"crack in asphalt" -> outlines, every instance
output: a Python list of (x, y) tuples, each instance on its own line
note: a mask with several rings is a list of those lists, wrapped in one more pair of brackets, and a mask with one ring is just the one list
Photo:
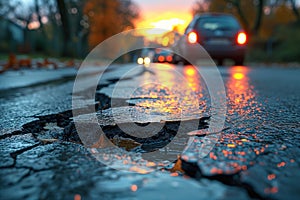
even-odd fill
[(182, 163), (181, 167), (185, 174), (197, 180), (204, 178), (206, 179), (218, 181), (226, 185), (230, 186), (234, 186), (242, 188), (246, 190), (249, 196), (250, 197), (256, 199), (265, 199), (261, 195), (257, 193), (251, 185), (241, 182), (239, 177), (242, 170), (236, 172), (236, 173), (228, 175), (224, 174), (213, 175), (211, 176), (204, 175), (199, 167), (196, 163), (187, 162), (182, 159), (181, 158), (181, 163)]
[(31, 146), (29, 146), (25, 148), (23, 148), (19, 150), (13, 152), (9, 154), (10, 156), (13, 160), (13, 164), (6, 166), (1, 166), (0, 169), (13, 168), (17, 168), (16, 165), (17, 160), (17, 156), (25, 152), (33, 149), (41, 145), (41, 143), (36, 143), (38, 144), (35, 144)]
[[(42, 116), (36, 116), (37, 120), (33, 121), (22, 126), (22, 130), (2, 135), (0, 135), (0, 140), (15, 136), (31, 133), (35, 139), (38, 139), (40, 133), (45, 130), (44, 128), (47, 123), (56, 123), (58, 127), (63, 128), (63, 131), (50, 136), (59, 141), (63, 141), (75, 143), (83, 145), (79, 137), (74, 123), (72, 119), (73, 115), (71, 109), (60, 113)], [(109, 125), (101, 127), (108, 138), (112, 140), (117, 136), (121, 138), (129, 139), (142, 144), (141, 149), (147, 152), (149, 152), (162, 147), (169, 143), (176, 134), (181, 121), (174, 121), (170, 122), (166, 122), (161, 131), (157, 134), (149, 138), (140, 138), (134, 137), (125, 133), (116, 125)], [(204, 179), (214, 180), (229, 186), (234, 186), (242, 188), (246, 190), (250, 198), (262, 199), (263, 197), (258, 194), (249, 184), (242, 183), (239, 179), (241, 171), (230, 175), (221, 175), (205, 176), (197, 165), (193, 163), (181, 160), (181, 167), (184, 173), (185, 174), (197, 180), (205, 178)], [(19, 182), (37, 172), (51, 170), (55, 168), (34, 169), (33, 167), (16, 167), (16, 163), (19, 155), (25, 152), (33, 149), (41, 145), (47, 145), (40, 141), (38, 143), (16, 151), (9, 154), (14, 160), (13, 165), (1, 167), (2, 169), (7, 168), (26, 169), (30, 170), (20, 178), (18, 182)], [(101, 111), (111, 107), (111, 98), (104, 94), (98, 93), (96, 95), (96, 99), (100, 103), (90, 106), (95, 106), (96, 109)], [(207, 120), (210, 118), (208, 117), (197, 119), (193, 119), (198, 121), (198, 129), (203, 129), (208, 128)], [(148, 123), (138, 123), (139, 126), (143, 126), (148, 125)], [(119, 80), (111, 80), (111, 82), (117, 81)]]
[[(46, 123), (52, 122), (56, 122), (60, 126), (64, 128), (63, 135), (62, 137), (58, 135), (58, 139), (69, 142), (72, 137), (76, 137), (75, 141), (71, 141), (71, 142), (76, 143), (81, 143), (75, 127), (74, 123), (71, 118), (72, 116), (72, 112), (71, 110), (60, 113), (51, 115), (41, 116), (38, 117), (39, 120), (34, 121), (24, 125), (22, 131), (18, 131), (2, 136), (0, 139), (4, 139), (16, 135), (20, 135), (30, 133), (34, 133), (33, 138), (38, 139), (39, 132), (41, 132)], [(121, 131), (117, 125), (113, 126), (103, 126), (102, 128), (109, 139), (111, 139), (117, 135), (121, 136), (120, 137), (132, 139), (143, 144), (145, 151), (151, 151), (166, 145), (169, 141), (175, 135), (179, 125), (180, 125), (180, 121), (173, 122), (167, 122), (162, 130), (161, 134), (159, 134), (150, 139), (138, 138), (128, 135)], [(203, 178), (218, 181), (226, 185), (231, 186), (235, 186), (240, 187), (246, 189), (248, 193), (251, 198), (256, 198), (261, 199), (262, 197), (257, 194), (251, 186), (238, 181), (238, 176), (240, 172), (232, 175), (224, 175), (204, 176), (198, 166), (192, 163), (188, 163), (182, 160), (182, 164), (181, 167), (185, 174), (196, 179), (201, 179)], [(51, 170), (55, 168), (34, 169), (33, 167), (16, 167), (17, 157), (21, 154), (25, 152), (33, 149), (41, 145), (47, 145), (40, 141), (38, 143), (11, 153), (9, 154), (14, 160), (13, 164), (9, 166), (1, 167), (2, 169), (13, 168), (22, 168), (30, 170), (17, 181), (19, 182), (36, 172), (43, 171)], [(210, 118), (199, 119), (199, 128), (207, 128), (208, 125), (206, 121)], [(162, 143), (157, 143), (157, 139), (159, 141), (166, 140)], [(161, 139), (162, 135), (166, 138)], [(167, 133), (169, 135), (163, 135)]]
[(19, 130), (18, 131), (14, 131), (10, 133), (5, 133), (7, 134), (0, 135), (0, 140), (5, 139), (10, 137), (19, 135), (23, 134), (23, 131)]

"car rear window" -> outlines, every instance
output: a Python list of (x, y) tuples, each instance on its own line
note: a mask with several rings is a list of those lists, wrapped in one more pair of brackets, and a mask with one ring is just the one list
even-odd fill
[(198, 28), (210, 31), (219, 30), (227, 30), (238, 29), (240, 26), (238, 22), (234, 18), (230, 17), (210, 17), (212, 18), (207, 18), (199, 19), (198, 23), (197, 24), (197, 28)]
[(168, 55), (172, 53), (171, 51), (163, 49), (156, 49), (155, 53), (161, 55)]

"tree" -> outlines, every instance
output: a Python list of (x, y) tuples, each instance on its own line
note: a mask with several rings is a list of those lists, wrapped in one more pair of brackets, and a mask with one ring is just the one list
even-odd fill
[[(257, 34), (260, 28), (263, 16), (264, 0), (251, 1), (243, 0), (244, 1), (236, 0), (225, 0), (226, 2), (231, 3), (234, 8), (236, 9), (237, 13), (243, 24), (246, 30), (246, 31), (250, 32), (254, 34)], [(255, 13), (255, 20), (253, 26), (249, 21), (249, 19), (253, 18), (248, 15), (252, 15), (250, 14)], [(255, 8), (254, 11), (248, 12), (251, 10), (253, 10), (253, 6)]]
[(300, 15), (298, 10), (296, 6), (296, 1), (294, 0), (290, 0), (290, 1), (292, 8), (293, 12), (297, 19), (297, 22), (300, 23)]
[(69, 46), (71, 42), (69, 22), (68, 16), (68, 12), (66, 4), (64, 0), (56, 0), (58, 8), (60, 14), (61, 24), (62, 22), (63, 36), (63, 54), (61, 55), (66, 56), (71, 56), (71, 54), (69, 51)]
[(226, 0), (227, 2), (232, 4), (233, 8), (234, 6), (236, 10), (247, 32), (248, 30), (249, 32), (250, 27), (249, 29), (249, 23), (247, 17), (245, 15), (244, 11), (242, 9), (241, 1), (239, 0)]
[(257, 3), (257, 7), (255, 24), (254, 25), (252, 31), (255, 34), (257, 34), (260, 28), (262, 23), (263, 13), (264, 4), (264, 0), (258, 0)]
[(1, 18), (12, 22), (16, 24), (22, 28), (24, 41), (23, 45), (21, 49), (24, 52), (28, 52), (30, 51), (32, 47), (29, 36), (29, 31), (30, 29), (32, 24), (30, 23), (34, 21), (34, 12), (35, 14), (34, 7), (31, 5), (26, 5), (20, 1), (13, 1), (5, 2), (2, 0), (0, 2), (0, 14)]
[(134, 28), (134, 20), (137, 19), (139, 15), (137, 6), (130, 0), (87, 0), (84, 9), (84, 15), (88, 18), (89, 30), (89, 36), (88, 41), (90, 48), (94, 47), (104, 40), (113, 35), (121, 32), (125, 30)]
[(0, 18), (8, 20), (18, 24), (23, 28), (25, 41), (24, 42), (24, 46), (28, 50), (37, 51), (58, 56), (83, 56), (87, 51), (84, 44), (87, 43), (87, 24), (83, 18), (82, 8), (85, 1), (79, 0), (35, 0), (30, 3), (24, 3), (24, 1), (19, 0), (10, 1), (4, 0), (0, 0)]
[[(47, 8), (46, 12), (49, 20), (50, 21), (47, 26), (48, 30), (48, 34), (51, 34), (52, 39), (55, 43), (59, 40), (60, 45), (56, 45), (56, 48), (60, 48), (62, 45), (62, 51), (61, 55), (69, 57), (79, 56), (82, 57), (86, 55), (87, 51), (86, 45), (87, 41), (88, 27), (89, 26), (83, 14), (83, 7), (85, 2), (81, 0), (43, 0), (43, 8)], [(54, 45), (51, 42), (50, 45)]]
[(136, 26), (134, 26), (134, 21), (139, 18), (139, 10), (137, 6), (130, 0), (119, 0), (119, 8), (118, 6), (119, 19), (122, 20), (122, 30), (131, 29), (132, 29)]
[(21, 3), (17, 1), (11, 2), (13, 1), (0, 0), (0, 18), (7, 18), (15, 13), (16, 7)]
[(192, 8), (192, 12), (193, 16), (197, 14), (203, 13), (207, 12), (209, 8), (210, 0), (199, 0), (195, 2), (194, 3)]

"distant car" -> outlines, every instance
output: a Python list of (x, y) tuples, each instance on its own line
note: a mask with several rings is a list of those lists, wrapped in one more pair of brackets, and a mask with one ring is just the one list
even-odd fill
[(144, 48), (144, 50), (143, 48), (139, 56), (136, 61), (138, 64), (143, 65), (149, 65), (151, 62), (153, 55), (154, 54), (152, 49), (148, 48)]
[(178, 40), (175, 44), (174, 48), (182, 54), (184, 59), (176, 54), (173, 61), (177, 63), (181, 61), (187, 62), (184, 58), (190, 57), (195, 53), (195, 47), (198, 42), (207, 52), (208, 52), (210, 56), (218, 62), (218, 65), (222, 65), (224, 59), (231, 59), (235, 61), (235, 65), (243, 65), (244, 62), (248, 38), (246, 32), (242, 28), (237, 19), (233, 16), (229, 14), (215, 13), (208, 13), (200, 15), (196, 15), (185, 30), (185, 35)]
[(160, 63), (173, 63), (173, 54), (171, 50), (163, 49), (162, 49), (159, 48), (155, 50), (155, 53), (153, 57), (153, 62)]

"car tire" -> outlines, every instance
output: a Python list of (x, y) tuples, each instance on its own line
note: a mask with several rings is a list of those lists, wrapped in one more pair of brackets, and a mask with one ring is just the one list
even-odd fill
[(173, 64), (179, 64), (179, 63), (181, 60), (180, 56), (179, 56), (175, 54), (174, 56), (173, 54)]
[(244, 65), (244, 57), (238, 57), (240, 58), (236, 58), (234, 61), (236, 66), (240, 66)]
[(218, 67), (219, 66), (223, 66), (223, 59), (218, 59), (217, 62)]
[(182, 57), (178, 55), (177, 54), (175, 59), (174, 57), (174, 62), (175, 64), (184, 65), (189, 65), (190, 64), (187, 60)]
[(191, 65), (191, 63), (185, 59), (183, 59), (183, 65)]

